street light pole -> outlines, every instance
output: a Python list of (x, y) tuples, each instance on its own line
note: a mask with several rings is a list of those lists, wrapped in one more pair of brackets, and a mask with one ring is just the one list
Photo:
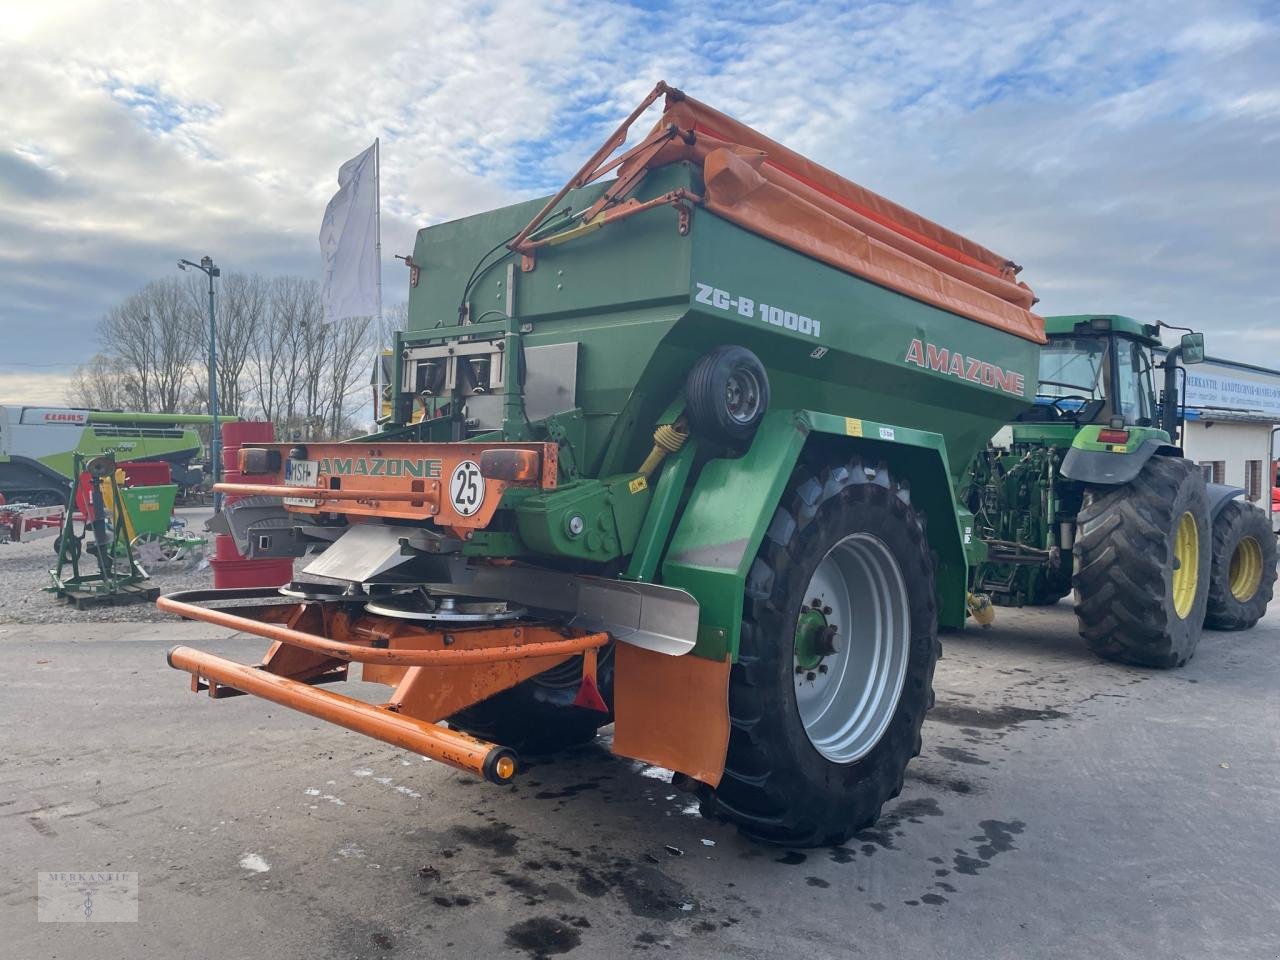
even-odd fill
[[(208, 385), (211, 420), (210, 457), (211, 461), (212, 479), (215, 485), (219, 480), (221, 452), (217, 387), (215, 303), (214, 278), (220, 277), (220, 269), (213, 262), (211, 256), (203, 256), (198, 264), (184, 259), (178, 260), (178, 267), (184, 271), (189, 267), (200, 270), (205, 273), (208, 279), (209, 354), (208, 367)], [(221, 504), (221, 495), (215, 492), (214, 497), (214, 509), (219, 511)]]

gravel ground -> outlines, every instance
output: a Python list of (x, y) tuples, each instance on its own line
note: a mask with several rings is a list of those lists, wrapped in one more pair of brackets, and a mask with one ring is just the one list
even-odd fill
[[(150, 604), (140, 603), (114, 607), (104, 606), (81, 611), (43, 591), (50, 583), (49, 571), (56, 562), (53, 538), (48, 537), (26, 543), (0, 543), (0, 623), (64, 623), (169, 621), (174, 618), (157, 610)], [(212, 570), (197, 559), (190, 562), (153, 565), (151, 582), (164, 593), (212, 587)], [(213, 514), (210, 507), (177, 508), (176, 515), (185, 521), (189, 532), (204, 534), (204, 523)], [(96, 564), (92, 558), (87, 558), (87, 566), (82, 564), (82, 572), (96, 572)]]

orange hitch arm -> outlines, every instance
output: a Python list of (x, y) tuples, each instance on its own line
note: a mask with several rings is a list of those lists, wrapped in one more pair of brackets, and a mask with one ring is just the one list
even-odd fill
[(342, 695), (210, 654), (179, 646), (169, 651), (167, 658), (171, 667), (267, 700), (411, 751), (481, 777), (497, 785), (509, 782), (517, 771), (517, 757), (511, 749), (481, 741), (460, 732), (400, 714)]

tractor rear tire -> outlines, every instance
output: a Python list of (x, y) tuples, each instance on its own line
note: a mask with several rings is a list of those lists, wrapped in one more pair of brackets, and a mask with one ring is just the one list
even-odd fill
[[(593, 741), (599, 728), (613, 722), (613, 715), (573, 705), (581, 677), (581, 657), (575, 657), (565, 663), (497, 694), (450, 717), (449, 725), (479, 738), (512, 748), (521, 755), (532, 756), (552, 753)], [(613, 659), (611, 648), (606, 647), (600, 651), (597, 673), (599, 691), (605, 703), (612, 707)]]
[[(798, 468), (749, 573), (739, 655), (730, 675), (730, 738), (724, 775), (716, 789), (700, 786), (701, 811), (707, 818), (734, 822), (740, 832), (756, 840), (797, 847), (838, 844), (875, 822), (884, 803), (899, 794), (908, 762), (920, 752), (922, 722), (933, 700), (932, 679), (939, 652), (934, 570), (922, 515), (910, 505), (909, 492), (882, 467), (868, 471), (858, 460), (814, 473)], [(813, 644), (831, 626), (837, 627), (833, 642)]]
[(1205, 626), (1216, 630), (1242, 630), (1252, 628), (1265, 613), (1272, 596), (1276, 577), (1277, 550), (1276, 539), (1266, 515), (1260, 510), (1237, 499), (1225, 504), (1213, 523), (1211, 572)]
[(1205, 484), (1197, 468), (1184, 459), (1154, 455), (1130, 484), (1114, 487), (1087, 487), (1078, 516), (1074, 553), (1075, 610), (1081, 635), (1095, 653), (1106, 659), (1147, 667), (1166, 668), (1180, 667), (1192, 657), (1201, 636), (1208, 596), (1211, 545)]

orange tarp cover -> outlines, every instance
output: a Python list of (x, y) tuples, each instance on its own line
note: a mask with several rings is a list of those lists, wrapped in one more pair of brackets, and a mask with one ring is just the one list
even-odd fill
[(650, 158), (636, 157), (621, 166), (618, 177), (624, 180), (633, 165), (657, 166), (688, 159), (703, 166), (706, 208), (743, 227), (831, 265), (936, 306), (1038, 343), (1046, 342), (1042, 318), (1030, 311), (1036, 299), (1030, 288), (1016, 279), (1017, 265), (962, 236), (848, 180), (696, 100), (669, 95), (656, 132), (672, 124), (693, 133), (692, 143), (677, 137)]

